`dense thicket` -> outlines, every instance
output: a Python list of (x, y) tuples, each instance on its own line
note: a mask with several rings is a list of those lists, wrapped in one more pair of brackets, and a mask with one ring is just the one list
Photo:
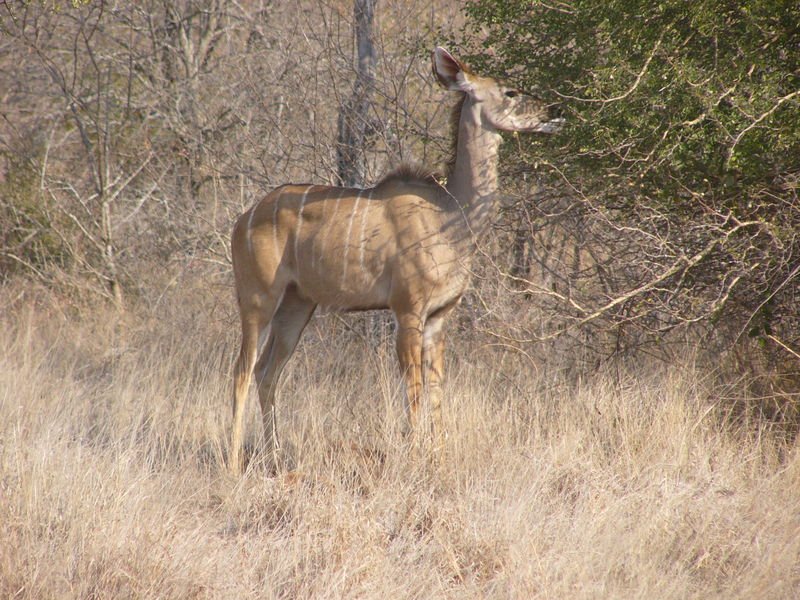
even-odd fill
[(707, 340), (729, 348), (750, 335), (796, 364), (791, 348), (800, 348), (800, 256), (798, 180), (800, 173), (800, 32), (796, 3), (788, 1), (709, 2), (640, 2), (627, 0), (556, 2), (485, 0), (466, 5), (475, 44), (471, 62), (562, 104), (569, 121), (556, 143), (520, 140), (506, 160), (508, 178), (517, 181), (532, 172), (547, 187), (515, 204), (516, 212), (528, 215), (527, 226), (517, 245), (532, 233), (537, 243), (518, 248), (517, 272), (524, 286), (561, 315), (557, 328), (615, 331), (613, 349), (663, 342), (668, 334), (701, 330), (692, 324), (706, 325)]

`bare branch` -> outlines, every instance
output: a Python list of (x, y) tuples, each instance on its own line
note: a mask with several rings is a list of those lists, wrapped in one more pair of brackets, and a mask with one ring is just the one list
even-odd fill
[(799, 94), (800, 94), (800, 90), (795, 90), (795, 91), (784, 96), (778, 99), (772, 107), (757, 117), (746, 127), (735, 136), (731, 145), (728, 150), (726, 160), (726, 165), (729, 164), (733, 157), (736, 147), (744, 136), (746, 134), (774, 112), (785, 102), (790, 100)]

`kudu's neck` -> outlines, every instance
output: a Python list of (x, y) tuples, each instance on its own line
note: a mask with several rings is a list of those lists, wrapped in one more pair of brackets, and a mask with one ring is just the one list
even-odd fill
[(464, 99), (458, 123), (455, 158), (448, 177), (447, 190), (458, 202), (463, 211), (473, 235), (480, 235), (489, 225), (493, 217), (498, 185), (497, 166), (499, 146), (502, 138), (498, 131), (489, 125), (484, 123), (481, 116), (481, 106), (468, 97)]

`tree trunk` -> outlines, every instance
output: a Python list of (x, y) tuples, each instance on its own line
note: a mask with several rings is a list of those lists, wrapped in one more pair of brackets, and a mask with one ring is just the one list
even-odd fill
[(373, 35), (375, 7), (377, 0), (354, 0), (354, 16), (357, 54), (356, 63), (356, 75), (352, 95), (344, 101), (340, 109), (338, 121), (337, 154), (337, 170), (341, 186), (364, 186), (366, 177), (366, 151), (373, 128), (370, 123), (369, 111), (372, 104), (377, 58), (374, 46)]

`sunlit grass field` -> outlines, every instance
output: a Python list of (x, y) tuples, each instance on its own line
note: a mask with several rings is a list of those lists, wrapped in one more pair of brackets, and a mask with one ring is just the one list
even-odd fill
[[(18, 289), (3, 293), (0, 326), (0, 597), (19, 599), (76, 598), (743, 598), (796, 598), (800, 596), (800, 456), (794, 442), (763, 423), (743, 418), (715, 397), (710, 380), (689, 362), (611, 378), (600, 374), (581, 383), (561, 381), (509, 353), (481, 353), (457, 335), (451, 336), (445, 419), (449, 436), (443, 452), (432, 456), (424, 442), (413, 453), (403, 435), (403, 395), (390, 340), (374, 346), (343, 331), (335, 317), (313, 320), (286, 372), (280, 392), (279, 430), (283, 439), (282, 468), (274, 474), (256, 454), (242, 479), (233, 479), (224, 470), (230, 407), (230, 370), (238, 338), (231, 300), (223, 292), (214, 306), (178, 296), (120, 316), (109, 309), (79, 309)], [(259, 439), (257, 404), (252, 396), (248, 411), (248, 444), (256, 449)]]

